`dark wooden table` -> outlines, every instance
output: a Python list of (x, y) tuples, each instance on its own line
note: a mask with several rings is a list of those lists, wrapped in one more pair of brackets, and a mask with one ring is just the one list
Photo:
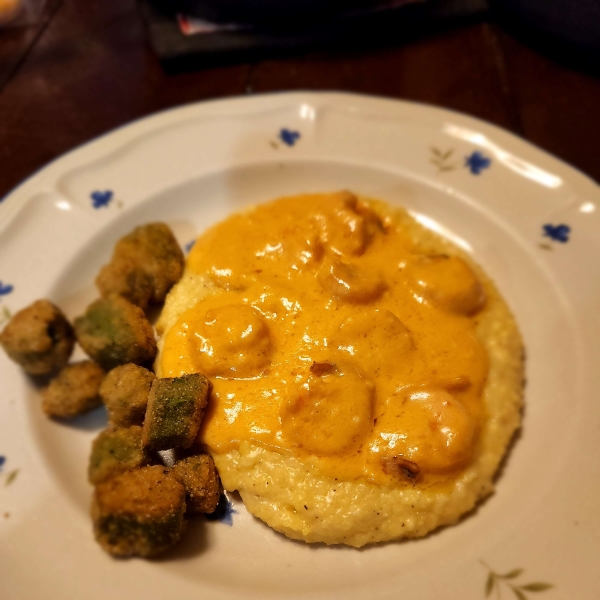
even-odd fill
[(54, 158), (80, 144), (129, 121), (167, 107), (210, 98), (284, 90), (344, 90), (419, 101), (458, 110), (492, 122), (513, 131), (600, 181), (600, 79), (562, 66), (516, 40), (498, 26), (487, 23), (472, 24), (382, 49), (320, 53), (167, 76), (146, 43), (143, 26), (134, 0), (49, 0), (39, 25), (0, 32), (0, 198), (22, 180)]

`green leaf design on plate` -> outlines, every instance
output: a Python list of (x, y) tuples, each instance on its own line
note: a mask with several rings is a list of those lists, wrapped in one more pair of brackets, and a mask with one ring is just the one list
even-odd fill
[(519, 590), (518, 588), (512, 587), (511, 588), (518, 600), (527, 600), (527, 598), (524, 593)]
[(485, 597), (489, 598), (494, 590), (496, 591), (496, 599), (502, 600), (503, 596), (503, 591), (509, 591), (519, 600), (530, 600), (525, 592), (542, 592), (551, 589), (555, 585), (544, 582), (535, 582), (519, 585), (510, 582), (521, 576), (524, 572), (524, 568), (515, 568), (503, 574), (498, 573), (492, 570), (484, 561), (480, 561), (483, 566), (487, 569), (488, 573), (484, 589)]
[(12, 315), (11, 311), (5, 306), (3, 306), (2, 309), (2, 313), (0, 316), (0, 325), (2, 325), (7, 322), (11, 319)]
[(521, 586), (521, 589), (532, 592), (540, 592), (545, 591), (552, 588), (554, 585), (542, 582), (535, 582)]
[(5, 486), (8, 486), (14, 482), (19, 472), (19, 469), (15, 469), (8, 474), (5, 482)]
[(488, 578), (486, 582), (485, 593), (486, 598), (489, 597), (495, 585), (495, 578), (494, 574), (490, 572), (488, 576)]
[(454, 170), (459, 166), (456, 164), (452, 164), (449, 162), (454, 152), (453, 148), (443, 151), (436, 147), (430, 145), (430, 148), (432, 155), (428, 161), (438, 168), (438, 173), (446, 172)]
[(498, 575), (498, 577), (505, 579), (512, 579), (517, 577), (522, 574), (524, 570), (521, 568), (516, 568), (518, 569), (514, 569), (507, 573), (503, 575)]

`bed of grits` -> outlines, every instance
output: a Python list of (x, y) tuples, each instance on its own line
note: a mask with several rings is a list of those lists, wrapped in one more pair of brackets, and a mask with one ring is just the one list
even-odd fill
[[(273, 528), (294, 539), (331, 544), (345, 544), (358, 547), (371, 543), (421, 536), (440, 526), (454, 523), (473, 508), (477, 501), (493, 491), (493, 478), (520, 421), (523, 380), (523, 350), (519, 331), (509, 309), (490, 280), (462, 251), (421, 225), (400, 209), (389, 209), (377, 203), (379, 213), (391, 212), (423, 253), (442, 254), (458, 254), (470, 262), (483, 283), (487, 297), (486, 307), (477, 317), (477, 336), (486, 348), (489, 359), (489, 371), (483, 395), (486, 414), (474, 459), (457, 477), (441, 486), (423, 487), (416, 485), (382, 486), (366, 481), (343, 481), (322, 473), (310, 459), (301, 459), (245, 442), (236, 450), (222, 454), (212, 453), (225, 489), (239, 492), (248, 510)], [(161, 337), (156, 365), (158, 376), (165, 335), (183, 313), (207, 295), (221, 293), (208, 277), (187, 273), (169, 295), (157, 327)]]

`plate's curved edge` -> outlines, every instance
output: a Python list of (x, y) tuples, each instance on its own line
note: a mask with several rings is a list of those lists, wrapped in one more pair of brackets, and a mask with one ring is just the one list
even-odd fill
[[(477, 120), (459, 115), (455, 122), (460, 122), (473, 128), (477, 128), (485, 133), (500, 143), (505, 144), (500, 138), (505, 135), (514, 140), (512, 148), (516, 148), (515, 143), (524, 144), (532, 152), (538, 153), (549, 161), (557, 161), (561, 167), (561, 174), (569, 177), (569, 182), (576, 188), (576, 192), (589, 200), (594, 200), (600, 196), (600, 190), (595, 183), (579, 172), (509, 133), (505, 132), (501, 129), (489, 124), (476, 125)], [(68, 161), (69, 157), (73, 154), (84, 150), (88, 152), (87, 145), (91, 147), (89, 158), (93, 159), (103, 156), (107, 147), (100, 143), (104, 141), (114, 133), (109, 133), (94, 141), (90, 142), (84, 147), (78, 148), (58, 159), (47, 167), (50, 171), (49, 179), (45, 179), (44, 170), (36, 175), (41, 176), (37, 184), (30, 188), (28, 192), (21, 195), (20, 187), (15, 190), (16, 203), (15, 208), (15, 216), (20, 213), (21, 208), (20, 201), (24, 207), (31, 196), (41, 191), (47, 182), (52, 182), (54, 177), (53, 173), (60, 173), (63, 168), (62, 160)], [(372, 98), (342, 94), (331, 94), (332, 99), (329, 105), (335, 105), (343, 109), (352, 110), (355, 106), (360, 112), (361, 106), (370, 107), (370, 112), (380, 106), (379, 101), (389, 103), (390, 109), (397, 110), (399, 105), (406, 105), (408, 110), (413, 111), (421, 106), (429, 116), (427, 120), (434, 124), (440, 115), (445, 115), (444, 119), (449, 120), (448, 114), (456, 114), (440, 109), (430, 108), (425, 105), (417, 105), (389, 100)], [(110, 143), (115, 149), (137, 138), (140, 134), (152, 131), (159, 127), (164, 126), (165, 122), (158, 118), (161, 115), (154, 115), (122, 128), (128, 134), (124, 136), (117, 130), (121, 139), (120, 145)], [(206, 116), (211, 113), (206, 112), (207, 105), (214, 105), (214, 103), (206, 103), (187, 107), (175, 109), (166, 112), (176, 114), (177, 118), (173, 119), (172, 123), (200, 116)], [(327, 96), (319, 94), (287, 94), (276, 96), (282, 101), (274, 103), (273, 108), (280, 108), (284, 106), (293, 106), (299, 102), (308, 102), (316, 96), (320, 101)], [(492, 556), (480, 557), (490, 561), (491, 566), (500, 569), (499, 557), (491, 552)], [(157, 119), (156, 126), (148, 129), (146, 121), (151, 121)], [(526, 567), (528, 573), (533, 570), (532, 565), (526, 564), (518, 565)], [(20, 485), (27, 474), (21, 474), (17, 481)], [(498, 137), (490, 132), (493, 128), (498, 131)], [(0, 204), (0, 226), (2, 219), (2, 208)], [(232, 100), (234, 108), (240, 100)], [(483, 569), (481, 574), (482, 580), (486, 574)], [(441, 113), (436, 116), (430, 110)], [(266, 97), (258, 97), (262, 102)], [(483, 568), (474, 563), (475, 568)], [(327, 105), (327, 100), (323, 100), (323, 104)], [(21, 185), (25, 187), (29, 180)], [(483, 597), (483, 580), (481, 589)], [(188, 113), (187, 108), (193, 109)], [(92, 154), (98, 152), (97, 157)], [(57, 172), (50, 170), (57, 168)], [(581, 183), (577, 182), (581, 177)], [(510, 567), (514, 566), (511, 561)], [(542, 576), (546, 576), (543, 571)], [(339, 104), (343, 101), (344, 105)]]
[(532, 143), (498, 126), (466, 114), (423, 103), (353, 93), (298, 91), (219, 99), (182, 105), (152, 114), (122, 125), (80, 145), (55, 159), (35, 172), (0, 199), (0, 233), (26, 204), (30, 196), (45, 190), (46, 185), (52, 186), (61, 173), (75, 158), (78, 166), (115, 151), (150, 131), (197, 117), (243, 111), (247, 113), (297, 105), (316, 103), (341, 106), (347, 110), (360, 112), (361, 108), (384, 108), (399, 115), (404, 111), (418, 111), (430, 121), (433, 116), (441, 123), (451, 120), (479, 130), (504, 146), (513, 146), (519, 153), (533, 154), (534, 162), (541, 162), (552, 169), (562, 172), (582, 199), (600, 201), (600, 186), (586, 174)]

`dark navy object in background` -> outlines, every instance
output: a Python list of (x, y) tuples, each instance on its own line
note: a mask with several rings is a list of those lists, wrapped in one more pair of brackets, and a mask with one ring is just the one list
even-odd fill
[[(153, 48), (165, 66), (177, 70), (235, 62), (261, 59), (320, 48), (348, 49), (355, 50), (360, 46), (398, 44), (415, 37), (476, 20), (486, 19), (497, 22), (527, 44), (533, 46), (560, 61), (569, 62), (574, 66), (590, 66), (600, 72), (600, 0), (139, 0)], [(218, 29), (208, 34), (183, 35), (175, 19), (178, 12), (214, 23), (241, 24), (243, 27)]]
[(600, 0), (492, 0), (492, 7), (497, 8), (505, 14), (528, 24), (532, 28), (546, 33), (580, 47), (586, 47), (600, 51)]

